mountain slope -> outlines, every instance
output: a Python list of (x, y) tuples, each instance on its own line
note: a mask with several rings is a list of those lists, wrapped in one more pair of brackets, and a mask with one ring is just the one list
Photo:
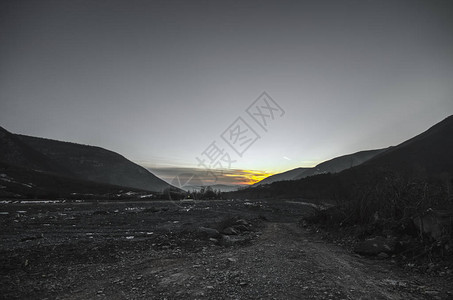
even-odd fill
[(452, 115), (428, 129), (428, 130), (406, 141), (371, 159), (363, 164), (361, 168), (383, 168), (403, 172), (416, 172), (424, 176), (433, 176), (445, 173), (453, 175), (453, 115)]
[(110, 199), (128, 197), (132, 195), (145, 195), (150, 193), (141, 190), (95, 182), (62, 176), (55, 173), (44, 172), (7, 164), (8, 163), (0, 162), (0, 198), (50, 199), (69, 198)]
[(333, 174), (321, 174), (296, 180), (275, 182), (271, 184), (254, 187), (226, 194), (228, 197), (241, 198), (263, 198), (270, 197), (291, 198), (296, 197), (316, 199), (348, 199), (359, 191), (365, 190), (369, 192), (376, 189), (378, 185), (384, 186), (395, 180), (395, 185), (406, 180), (412, 182), (416, 179), (425, 182), (433, 181), (437, 184), (446, 185), (446, 190), (450, 189), (453, 184), (453, 116), (450, 116), (417, 136), (394, 147), (389, 148), (359, 165)]
[(359, 165), (368, 160), (385, 151), (390, 148), (384, 148), (386, 149), (368, 150), (346, 155), (338, 157), (332, 159), (319, 164), (312, 168), (298, 168), (294, 169), (281, 173), (270, 176), (255, 184), (252, 186), (256, 186), (264, 184), (268, 184), (279, 181), (288, 180), (296, 180), (315, 175), (319, 174), (330, 173), (337, 173), (349, 168)]
[(288, 171), (276, 174), (268, 177), (252, 185), (256, 186), (264, 184), (269, 184), (278, 181), (290, 180), (294, 180), (297, 177), (312, 169), (313, 168), (307, 168), (299, 167), (301, 168), (296, 168)]
[[(68, 183), (73, 191), (76, 181), (84, 181), (83, 186), (98, 186), (99, 184), (112, 185), (156, 192), (160, 192), (172, 186), (160, 179), (144, 168), (128, 160), (122, 156), (114, 152), (98, 147), (84, 145), (16, 134), (11, 133), (0, 127), (0, 159), (3, 169), (14, 170), (18, 180), (29, 177), (26, 173), (34, 173), (32, 177), (41, 182), (55, 182), (59, 181)], [(48, 180), (38, 180), (39, 174), (44, 174)], [(89, 185), (87, 181), (97, 183), (97, 185)]]
[(30, 169), (59, 174), (65, 174), (68, 176), (74, 176), (74, 174), (65, 167), (59, 164), (40, 152), (23, 142), (15, 135), (0, 127), (0, 160), (8, 164)]
[(337, 173), (342, 171), (359, 165), (389, 149), (390, 148), (383, 148), (385, 149), (368, 150), (342, 156), (329, 160), (319, 164), (313, 168), (301, 174), (294, 178), (295, 180), (319, 174), (328, 173)]
[(157, 177), (144, 168), (128, 160), (117, 153), (98, 147), (84, 145), (47, 139), (21, 135), (15, 135), (21, 142), (43, 154), (57, 164), (65, 166), (76, 178), (96, 182), (129, 187), (151, 191), (161, 191), (171, 186)]

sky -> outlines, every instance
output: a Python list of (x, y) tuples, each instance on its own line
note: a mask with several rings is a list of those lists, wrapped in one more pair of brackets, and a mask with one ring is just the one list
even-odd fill
[(252, 183), (269, 175), (298, 167), (308, 167), (340, 155), (398, 144), (420, 133), (453, 113), (453, 2), (436, 0), (424, 1), (371, 0), (299, 1), (161, 1), (109, 0), (85, 1), (77, 0), (33, 1), (9, 0), (0, 3), (0, 125), (11, 132), (104, 147), (148, 168), (168, 181), (181, 173), (209, 174), (216, 171), (215, 180), (202, 177), (210, 183)]

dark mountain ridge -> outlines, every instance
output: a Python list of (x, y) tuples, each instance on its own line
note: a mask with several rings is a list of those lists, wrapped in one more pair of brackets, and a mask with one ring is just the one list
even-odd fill
[(266, 184), (269, 184), (273, 182), (280, 181), (289, 180), (293, 180), (300, 175), (304, 174), (304, 172), (305, 172), (312, 169), (313, 168), (308, 168), (301, 167), (293, 169), (284, 172), (272, 175), (252, 185), (255, 186)]
[[(13, 187), (20, 185), (27, 186), (31, 183), (38, 194), (43, 194), (37, 185), (38, 181), (44, 190), (54, 193), (64, 194), (64, 187), (68, 188), (67, 192), (78, 192), (82, 191), (86, 192), (93, 188), (92, 193), (103, 191), (128, 188), (143, 191), (160, 192), (172, 186), (160, 179), (144, 168), (128, 160), (119, 154), (99, 147), (78, 144), (22, 135), (13, 134), (0, 127), (0, 160), (4, 186)], [(14, 178), (9, 176), (9, 173), (14, 173)]]
[(288, 180), (296, 180), (315, 175), (329, 173), (337, 173), (349, 168), (359, 165), (381, 153), (391, 148), (385, 148), (383, 149), (369, 150), (357, 152), (352, 154), (345, 155), (338, 157), (332, 159), (321, 163), (311, 168), (304, 168), (302, 167), (294, 169), (281, 173), (270, 176), (255, 184), (252, 186), (259, 186), (257, 185), (267, 184), (279, 181)]
[(23, 142), (18, 136), (9, 132), (0, 126), (0, 160), (8, 164), (45, 172), (60, 174), (64, 174), (67, 176), (74, 176), (74, 174), (67, 168), (50, 159), (49, 157)]
[(425, 181), (438, 180), (443, 186), (447, 185), (447, 189), (451, 189), (453, 174), (453, 116), (450, 116), (422, 133), (396, 146), (385, 149), (372, 158), (354, 167), (346, 169), (338, 173), (321, 174), (291, 181), (275, 182), (269, 185), (258, 186), (226, 194), (228, 196), (239, 198), (264, 198), (268, 197), (291, 198), (296, 197), (318, 199), (348, 198), (357, 192), (357, 187), (373, 190), (386, 180), (396, 179), (398, 183), (419, 180)]
[(363, 168), (383, 168), (396, 171), (413, 173), (416, 172), (423, 176), (435, 176), (446, 173), (452, 174), (453, 170), (453, 116), (450, 116), (436, 124), (424, 132), (392, 148), (369, 160), (362, 165)]
[(332, 159), (319, 164), (313, 168), (302, 174), (293, 179), (301, 179), (306, 177), (315, 175), (319, 174), (332, 173), (338, 173), (342, 171), (359, 165), (386, 151), (391, 148), (382, 148), (384, 149), (369, 150), (361, 151), (351, 154), (345, 155), (338, 157)]
[(96, 182), (125, 186), (152, 191), (161, 191), (171, 186), (144, 168), (128, 160), (119, 154), (109, 150), (104, 149), (100, 147), (84, 145), (22, 135), (16, 135), (22, 142), (42, 153), (58, 164), (66, 166), (76, 177)]

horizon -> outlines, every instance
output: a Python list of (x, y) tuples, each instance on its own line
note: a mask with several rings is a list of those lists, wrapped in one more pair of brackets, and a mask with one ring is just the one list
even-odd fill
[[(0, 47), (0, 93), (2, 126), (14, 133), (97, 146), (114, 151), (143, 166), (168, 182), (185, 173), (195, 174), (204, 182), (216, 184), (251, 184), (268, 176), (300, 167), (312, 167), (326, 160), (355, 152), (394, 146), (421, 133), (453, 113), (453, 70), (453, 4), (448, 1), (396, 1), (392, 2), (364, 1), (280, 1), (216, 2), (196, 1), (97, 1), (45, 1), (13, 1), (0, 3), (3, 41)], [(203, 175), (205, 164), (216, 176)], [(249, 135), (239, 137), (245, 129)]]
[[(380, 149), (366, 149), (333, 157), (312, 166), (302, 166), (286, 170), (276, 173), (270, 173), (254, 170), (226, 169), (213, 169), (209, 170), (213, 175), (207, 174), (207, 170), (202, 168), (174, 167), (164, 167), (156, 168), (148, 167), (146, 163), (133, 161), (133, 162), (149, 171), (156, 176), (166, 182), (177, 187), (188, 190), (192, 188), (209, 186), (213, 187), (218, 186), (227, 186), (240, 188), (250, 186), (263, 180), (268, 177), (301, 168), (313, 168), (322, 163), (341, 157), (374, 150), (385, 150), (403, 144), (412, 139), (424, 133), (440, 123), (444, 122), (447, 119), (453, 117), (453, 114), (430, 126), (423, 131), (412, 137), (397, 144), (388, 146)], [(97, 145), (82, 144), (75, 142), (69, 142), (72, 143), (92, 147), (100, 147)], [(47, 140), (55, 140), (44, 137), (36, 137)], [(59, 141), (63, 143), (68, 141)], [(110, 149), (105, 149), (110, 151)], [(120, 152), (119, 154), (123, 156)]]

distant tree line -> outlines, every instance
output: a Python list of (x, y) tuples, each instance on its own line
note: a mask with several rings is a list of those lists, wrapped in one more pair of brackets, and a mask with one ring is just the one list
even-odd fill
[(208, 187), (203, 187), (199, 190), (194, 190), (190, 192), (189, 191), (188, 197), (192, 199), (199, 200), (212, 200), (221, 199), (221, 194), (222, 194), (220, 190), (213, 189), (211, 186), (206, 186)]
[(182, 190), (171, 188), (166, 189), (163, 193), (157, 195), (157, 198), (168, 200), (180, 200), (184, 199), (205, 200), (214, 200), (221, 199), (222, 195), (221, 191), (214, 189), (210, 186), (206, 186), (208, 187), (203, 187), (199, 190), (194, 190), (186, 192)]

